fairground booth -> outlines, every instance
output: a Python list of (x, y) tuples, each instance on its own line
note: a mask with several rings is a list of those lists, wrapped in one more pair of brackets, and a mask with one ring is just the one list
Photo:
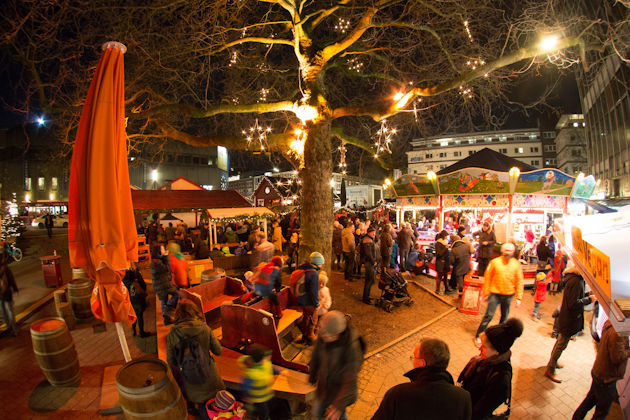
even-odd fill
[(594, 187), (594, 179), (579, 177), (576, 189), (576, 178), (554, 168), (538, 169), (490, 149), (486, 148), (436, 173), (429, 172), (425, 175), (405, 175), (394, 181), (393, 186), (397, 199), (396, 203), (397, 221), (416, 219), (426, 214), (437, 219), (435, 228), (427, 233), (425, 240), (433, 243), (435, 232), (443, 229), (452, 230), (455, 223), (465, 220), (470, 231), (476, 231), (484, 221), (492, 222), (498, 242), (514, 241), (523, 243), (525, 228), (531, 229), (537, 238), (546, 233), (556, 219), (567, 213), (569, 201), (573, 194), (581, 198), (588, 198), (593, 188), (584, 189), (585, 181)]

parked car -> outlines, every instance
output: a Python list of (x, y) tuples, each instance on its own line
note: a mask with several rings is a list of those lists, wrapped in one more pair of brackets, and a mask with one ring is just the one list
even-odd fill
[[(60, 214), (58, 215), (53, 215), (53, 226), (57, 227), (68, 228), (68, 214)], [(36, 227), (43, 229), (45, 228), (45, 215), (34, 218), (31, 222), (31, 226)]]

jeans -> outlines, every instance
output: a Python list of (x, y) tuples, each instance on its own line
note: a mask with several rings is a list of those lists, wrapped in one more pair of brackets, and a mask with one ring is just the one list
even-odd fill
[(345, 252), (343, 253), (344, 257), (344, 278), (347, 280), (351, 280), (354, 271), (355, 253), (354, 251), (350, 252)]
[(409, 248), (405, 249), (400, 248), (399, 250), (400, 262), (401, 271), (406, 269), (407, 265), (407, 261), (410, 249)]
[(570, 340), (570, 336), (566, 336), (561, 333), (559, 333), (555, 344), (553, 348), (551, 356), (547, 366), (547, 371), (552, 374), (555, 374), (555, 370), (557, 366), (558, 359), (559, 359), (562, 353), (566, 348)]
[[(326, 412), (328, 407), (323, 406), (320, 401), (316, 400), (312, 402), (312, 417), (318, 420), (327, 418), (326, 417)], [(340, 420), (348, 420), (348, 418), (345, 409), (344, 409), (340, 417)]]
[(478, 276), (484, 276), (485, 271), (489, 263), (490, 259), (488, 258), (478, 258), (477, 260), (478, 264), (477, 269)]
[(542, 302), (535, 302), (534, 307), (532, 313), (533, 317), (534, 316), (538, 315), (539, 311), (539, 308)]
[(362, 298), (363, 302), (369, 302), (370, 296), (371, 288), (375, 281), (376, 275), (374, 266), (369, 262), (365, 264), (365, 280), (363, 292), (363, 296)]
[(476, 333), (477, 338), (481, 333), (485, 331), (488, 325), (494, 316), (498, 305), (500, 304), (501, 308), (501, 314), (500, 323), (505, 322), (508, 318), (511, 302), (514, 295), (502, 295), (491, 293), (488, 298), (488, 303), (487, 307), (486, 312), (480, 324)]
[(596, 409), (592, 418), (595, 420), (602, 420), (606, 418), (609, 412), (612, 403), (617, 396), (616, 381), (604, 383), (598, 379), (593, 377), (592, 384), (584, 400), (576, 410), (572, 418), (574, 420), (582, 420), (595, 405)]
[(0, 300), (0, 310), (2, 314), (2, 317), (9, 330), (14, 334), (12, 335), (17, 335), (18, 331), (17, 324), (16, 325), (13, 309), (13, 300)]

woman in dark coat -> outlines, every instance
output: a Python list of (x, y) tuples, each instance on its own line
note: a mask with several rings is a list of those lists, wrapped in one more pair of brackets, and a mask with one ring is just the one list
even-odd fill
[(218, 391), (226, 388), (217, 369), (213, 358), (209, 357), (209, 365), (210, 377), (201, 384), (191, 384), (179, 375), (179, 368), (176, 354), (178, 346), (182, 340), (194, 339), (199, 343), (200, 349), (208, 355), (211, 350), (214, 355), (219, 355), (223, 352), (221, 345), (203, 319), (203, 315), (192, 301), (185, 299), (181, 299), (178, 304), (175, 319), (175, 323), (167, 337), (167, 361), (178, 381), (183, 385), (182, 389), (190, 407), (196, 405), (202, 419), (208, 419), (205, 403), (214, 398)]
[[(131, 268), (127, 270), (122, 280), (123, 283), (128, 290), (131, 304), (136, 314), (137, 320), (132, 324), (133, 331), (133, 335), (137, 336), (136, 326), (137, 324), (139, 331), (139, 335), (143, 338), (149, 335), (144, 329), (144, 323), (143, 314), (147, 307), (147, 287), (142, 275), (133, 262)], [(132, 284), (137, 281), (137, 286)], [(140, 290), (136, 287), (139, 286)]]
[(546, 236), (541, 236), (539, 243), (536, 248), (536, 252), (538, 260), (537, 272), (538, 271), (546, 272), (549, 271), (546, 267), (551, 264), (550, 261), (552, 261), (554, 256), (553, 254), (547, 245)]
[(165, 322), (167, 324), (167, 319), (165, 311), (169, 296), (175, 296), (178, 294), (177, 289), (171, 279), (170, 260), (169, 261), (168, 251), (165, 250), (163, 246), (157, 243), (152, 246), (151, 275), (153, 287), (158, 298), (161, 302), (161, 307)]
[(490, 417), (496, 408), (505, 402), (508, 402), (508, 416), (511, 397), (512, 367), (510, 362), (511, 356), (510, 348), (516, 339), (522, 335), (523, 325), (519, 319), (511, 318), (504, 323), (493, 326), (480, 335), (481, 340), (480, 355), (472, 358), (460, 374), (458, 381), (470, 394), (472, 402), (472, 420), (480, 420)]
[(449, 246), (446, 238), (449, 236), (447, 231), (443, 229), (437, 236), (435, 247), (436, 256), (435, 269), (437, 274), (436, 281), (436, 288), (435, 292), (437, 295), (440, 291), (440, 284), (444, 282), (444, 293), (448, 293), (451, 291), (448, 286), (447, 280), (450, 269), (449, 254)]

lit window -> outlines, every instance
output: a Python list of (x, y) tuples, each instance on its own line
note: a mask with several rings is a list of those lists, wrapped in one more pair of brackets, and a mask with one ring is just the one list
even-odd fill
[[(32, 187), (32, 178), (28, 177), (25, 178), (24, 189), (26, 191), (31, 191)], [(26, 201), (28, 201), (27, 199)]]
[(38, 190), (40, 191), (44, 191), (45, 187), (45, 178), (43, 177), (39, 177), (38, 180)]
[(522, 148), (515, 148), (515, 153), (523, 153), (524, 151), (525, 150), (521, 147)]
[(475, 144), (476, 140), (474, 139), (468, 139), (468, 143), (471, 144)]
[(52, 177), (51, 182), (51, 189), (55, 191), (58, 190), (58, 178), (56, 177)]

